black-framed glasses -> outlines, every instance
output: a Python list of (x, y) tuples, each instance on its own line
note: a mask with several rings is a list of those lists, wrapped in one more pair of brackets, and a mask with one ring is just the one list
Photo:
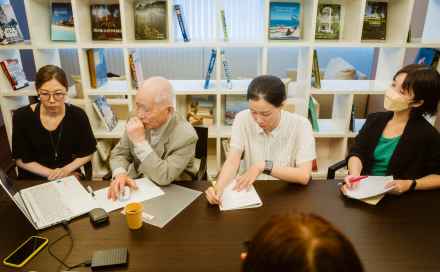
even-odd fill
[(46, 101), (50, 100), (50, 97), (53, 96), (53, 98), (57, 101), (59, 101), (63, 99), (66, 94), (64, 93), (57, 93), (53, 94), (41, 93), (43, 94), (38, 94), (38, 96), (41, 100)]

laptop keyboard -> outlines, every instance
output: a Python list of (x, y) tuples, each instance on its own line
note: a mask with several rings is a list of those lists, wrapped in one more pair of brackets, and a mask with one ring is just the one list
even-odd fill
[(61, 196), (56, 188), (51, 182), (42, 186), (40, 186), (29, 189), (47, 224), (48, 223), (63, 219), (70, 216), (74, 215), (72, 211), (68, 207), (61, 198)]

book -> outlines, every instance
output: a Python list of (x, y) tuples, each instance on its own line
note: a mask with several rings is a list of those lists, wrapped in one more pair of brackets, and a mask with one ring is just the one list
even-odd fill
[(331, 4), (318, 4), (317, 11), (317, 18), (315, 36), (316, 39), (339, 39), (340, 31), (340, 17), (341, 5)]
[(107, 5), (97, 4), (92, 4), (91, 7), (92, 36), (92, 40), (122, 40), (122, 30), (120, 9), (119, 4), (111, 4)]
[(227, 139), (223, 139), (222, 142), (223, 150), (226, 158), (227, 158), (229, 151), (229, 144)]
[(355, 118), (354, 105), (353, 103), (352, 108), (350, 120), (350, 122), (349, 129), (353, 132), (355, 132), (356, 128), (355, 123)]
[(92, 86), (93, 89), (97, 89), (108, 82), (107, 71), (105, 56), (104, 49), (102, 48), (100, 49), (92, 49), (88, 50), (89, 64), (91, 76)]
[(102, 120), (107, 131), (111, 131), (118, 124), (118, 120), (112, 110), (110, 106), (104, 96), (100, 95), (96, 96), (93, 100), (93, 106), (95, 109), (101, 120)]
[(440, 50), (433, 49), (429, 48), (420, 48), (418, 53), (414, 61), (414, 64), (424, 64), (432, 67), (437, 69), (438, 64), (440, 56)]
[(182, 5), (173, 5), (179, 25), (181, 30), (184, 41), (187, 42), (191, 40), (190, 36), (188, 32), (188, 26), (185, 19), (181, 6)]
[(214, 49), (212, 49), (212, 53), (208, 68), (207, 75), (206, 77), (204, 89), (208, 89), (209, 85), (209, 82), (211, 77), (212, 71), (214, 67), (216, 56), (216, 50)]
[(318, 122), (317, 119), (313, 102), (313, 100), (312, 96), (309, 96), (309, 109), (311, 114), (313, 127), (315, 132), (319, 132)]
[(12, 118), (13, 117), (17, 109), (11, 109), (10, 111), (11, 113)]
[(196, 125), (213, 126), (214, 102), (214, 95), (191, 95), (187, 97), (187, 121), (191, 124)]
[(378, 39), (385, 40), (386, 38), (387, 13), (388, 4), (389, 3), (385, 2), (366, 1), (365, 11), (363, 23), (362, 36), (362, 40), (373, 39)]
[(223, 65), (224, 69), (227, 82), (228, 89), (232, 89), (231, 81), (230, 77), (227, 63), (225, 57), (225, 53), (222, 49), (221, 54), (221, 58)]
[(25, 74), (20, 64), (19, 63), (18, 59), (11, 59), (3, 61), (0, 64), (11, 86), (14, 90), (16, 90), (29, 86), (29, 84)]
[(137, 91), (138, 90), (140, 85), (141, 85), (144, 80), (143, 76), (143, 72), (140, 60), (139, 52), (137, 51), (135, 51), (129, 54), (130, 65), (133, 79), (134, 88), (135, 87)]
[(17, 20), (12, 7), (10, 4), (2, 4), (0, 7), (0, 44), (3, 45), (18, 43), (24, 42), (24, 40)]
[(312, 163), (312, 172), (318, 172), (318, 170), (316, 158), (315, 158)]
[(321, 88), (320, 79), (320, 75), (318, 61), (317, 52), (315, 49), (313, 54), (312, 71), (312, 83), (311, 83), (315, 88), (319, 89)]
[(269, 39), (289, 39), (298, 40), (300, 37), (300, 3), (280, 2), (270, 2), (270, 11), (269, 34)]
[(76, 38), (74, 25), (74, 21), (71, 3), (52, 3), (51, 32), (51, 40), (56, 41), (76, 41)]
[(225, 98), (225, 125), (232, 125), (234, 121), (237, 114), (243, 110), (249, 109), (249, 104), (247, 100), (247, 96), (246, 94), (240, 95), (229, 95), (227, 94)]
[(219, 205), (220, 210), (223, 211), (241, 209), (262, 207), (262, 202), (258, 194), (253, 185), (252, 186), (248, 193), (246, 189), (239, 192), (231, 190), (236, 184), (235, 178), (225, 189), (224, 187), (222, 198), (221, 196), (222, 202), (222, 206)]
[(109, 162), (111, 150), (113, 149), (115, 145), (111, 139), (105, 138), (107, 139), (102, 139), (98, 141), (96, 146), (99, 153), (102, 159), (103, 160), (108, 171), (112, 171), (111, 170)]
[(410, 23), (409, 28), (407, 39), (407, 42), (410, 43), (411, 43), (411, 25)]
[(229, 41), (227, 33), (227, 29), (226, 25), (225, 16), (224, 10), (219, 11), (221, 12), (221, 16), (223, 29), (224, 37), (224, 41), (227, 42)]
[(167, 22), (166, 1), (135, 1), (135, 40), (161, 40), (166, 39), (167, 35)]

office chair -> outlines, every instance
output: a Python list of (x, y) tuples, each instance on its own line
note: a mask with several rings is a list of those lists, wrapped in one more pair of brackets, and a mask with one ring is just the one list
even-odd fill
[[(196, 144), (195, 151), (195, 158), (199, 159), (201, 160), (199, 169), (197, 174), (196, 175), (197, 180), (207, 180), (207, 158), (208, 136), (208, 127), (205, 126), (195, 125), (193, 126), (199, 138)], [(107, 181), (111, 180), (112, 176), (112, 171), (109, 171), (107, 174), (102, 177), (102, 180), (106, 180)]]
[[(93, 170), (91, 160), (84, 165), (84, 169), (85, 173), (84, 173), (86, 182), (87, 181), (91, 181), (92, 180), (92, 176)], [(5, 168), (4, 172), (8, 175), (14, 170), (15, 170), (16, 165), (15, 161), (13, 161)]]
[(346, 166), (347, 166), (347, 162), (344, 158), (344, 160), (338, 162), (332, 165), (328, 168), (327, 179), (334, 179), (335, 177), (335, 172), (340, 169)]

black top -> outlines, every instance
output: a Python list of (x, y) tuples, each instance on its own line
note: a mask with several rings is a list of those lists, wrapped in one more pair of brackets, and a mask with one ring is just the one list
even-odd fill
[[(402, 135), (389, 162), (386, 175), (393, 175), (394, 179), (400, 179), (409, 180), (422, 178), (430, 174), (435, 174), (440, 175), (440, 134), (424, 117), (418, 116), (414, 116), (409, 119), (405, 127)], [(373, 158), (374, 151), (377, 145), (385, 127), (394, 114), (394, 112), (382, 112), (369, 114), (364, 125), (356, 137), (355, 142), (346, 158), (347, 162), (351, 156), (357, 156), (361, 161), (363, 166), (361, 175), (372, 175), (370, 170)]]
[[(63, 119), (61, 135), (59, 143), (57, 160), (55, 162), (55, 155), (54, 144), (56, 150), (61, 128), (61, 122), (55, 130), (51, 132), (52, 140), (49, 132), (42, 124), (41, 119), (37, 116), (29, 105), (16, 110), (13, 119), (12, 152), (13, 159), (20, 159), (25, 163), (36, 162), (51, 169), (62, 168), (73, 161), (73, 155), (80, 158), (90, 155), (96, 151), (96, 142), (87, 116), (83, 109), (73, 105), (66, 107), (65, 115)], [(43, 177), (39, 176), (19, 167), (19, 175), (17, 179), (25, 180), (46, 179)]]

